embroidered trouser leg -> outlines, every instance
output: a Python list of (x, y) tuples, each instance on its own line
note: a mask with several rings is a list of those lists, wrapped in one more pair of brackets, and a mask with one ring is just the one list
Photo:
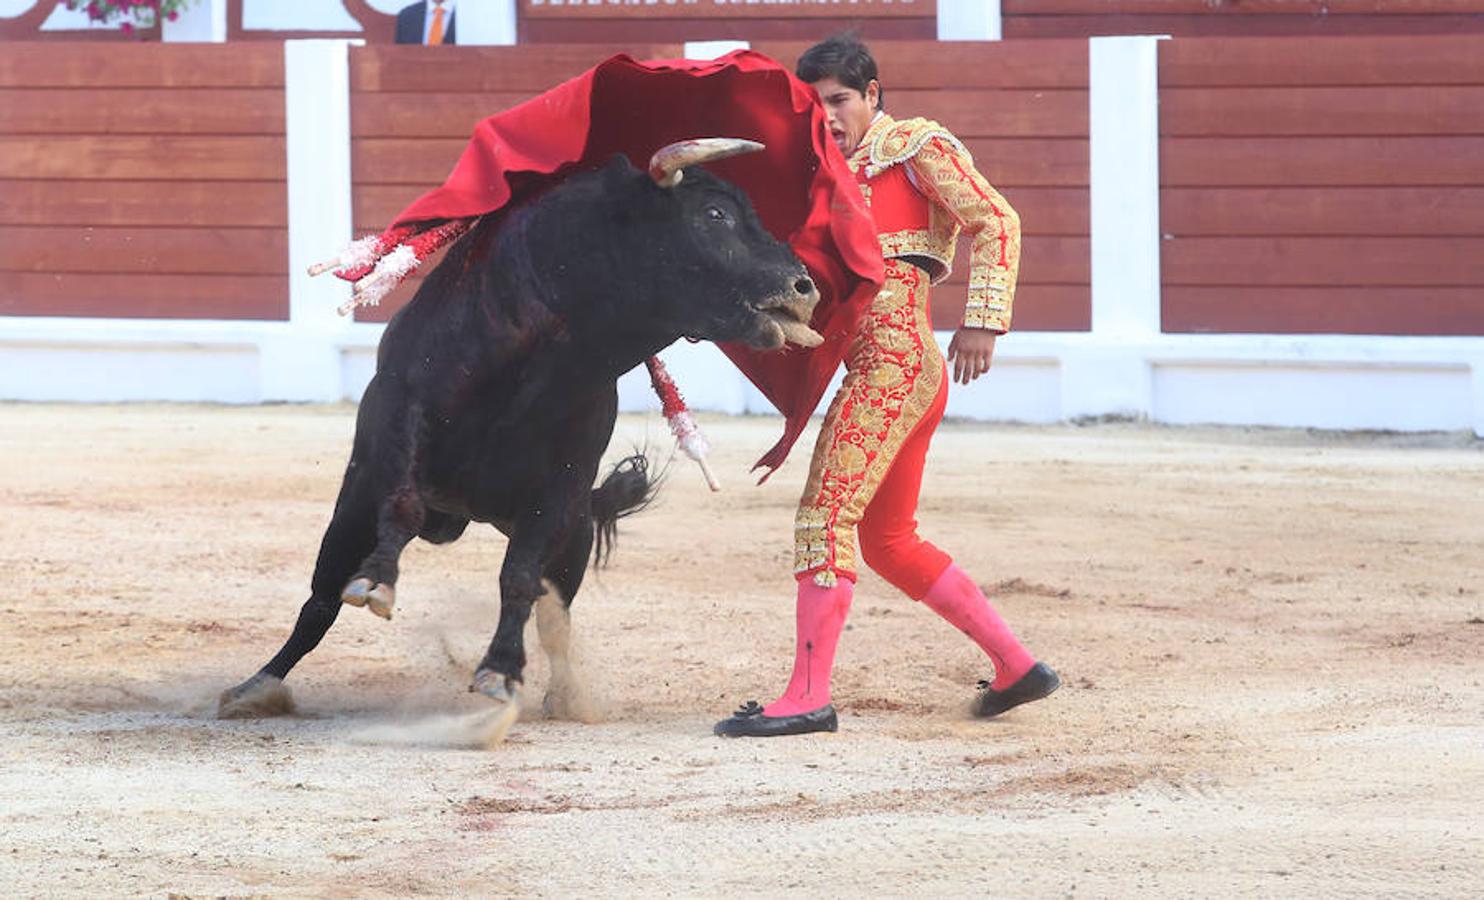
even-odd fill
[(933, 405), (903, 446), (866, 509), (858, 527), (861, 558), (870, 568), (914, 600), (921, 600), (953, 561), (949, 555), (917, 534), (916, 513), (927, 451), (933, 435), (942, 418), (948, 392), (945, 378)]
[[(946, 390), (946, 368), (931, 329), (926, 279), (920, 268), (889, 259), (884, 286), (863, 315), (859, 333), (847, 359), (847, 374), (823, 422), (795, 523), (795, 574), (812, 576), (819, 585), (833, 584), (837, 576), (855, 579), (856, 531), (884, 484), (894, 484), (872, 534), (899, 533), (903, 514), (915, 540), (915, 524), (911, 521), (928, 440), (942, 412), (940, 395)], [(912, 440), (921, 429), (919, 442)]]

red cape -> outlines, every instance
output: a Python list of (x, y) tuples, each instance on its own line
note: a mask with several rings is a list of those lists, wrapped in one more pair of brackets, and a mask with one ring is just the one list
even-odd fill
[(784, 436), (757, 464), (772, 469), (781, 464), (819, 402), (840, 363), (858, 315), (883, 281), (883, 262), (874, 225), (843, 156), (830, 138), (823, 109), (812, 90), (780, 65), (762, 54), (744, 49), (712, 61), (666, 60), (640, 62), (621, 54), (531, 100), (481, 121), (449, 179), (407, 207), (392, 226), (488, 214), (539, 192), (574, 171), (594, 168), (621, 152), (642, 170), (655, 150), (671, 142), (698, 137), (738, 137), (761, 141), (767, 150), (707, 165), (749, 194), (765, 228), (776, 238), (787, 242), (809, 269), (822, 294), (812, 324), (826, 339), (820, 347), (764, 354), (733, 343), (721, 348), (786, 418)]

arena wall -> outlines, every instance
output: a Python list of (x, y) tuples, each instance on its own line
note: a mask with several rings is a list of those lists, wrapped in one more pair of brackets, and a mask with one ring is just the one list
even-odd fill
[[(1090, 41), (881, 42), (891, 108), (938, 117), (965, 137), (983, 168), (1022, 212), (1028, 239), (1015, 333), (1002, 340), (991, 376), (953, 394), (951, 415), (1044, 422), (1114, 414), (1162, 421), (1484, 431), (1484, 352), (1477, 248), (1480, 224), (1479, 36), (1330, 40), (1322, 60), (1301, 41), (1117, 38)], [(104, 67), (94, 44), (10, 45), (1, 59), (0, 264), (0, 398), (46, 400), (355, 400), (370, 376), (383, 318), (410, 292), (355, 322), (334, 315), (346, 286), (303, 273), (359, 233), (380, 229), (402, 205), (444, 176), (476, 119), (586, 68), (616, 48), (594, 45), (500, 48), (354, 47), (343, 41), (291, 41), (284, 45), (111, 47)], [(665, 354), (695, 408), (767, 412), (764, 400), (711, 347), (682, 345)], [(963, 290), (952, 283), (938, 295), (936, 324), (951, 328)], [(620, 385), (625, 409), (653, 406), (641, 373)], [(649, 44), (624, 50), (666, 56), (711, 53), (696, 45)], [(804, 45), (784, 40), (756, 46), (788, 62)]]

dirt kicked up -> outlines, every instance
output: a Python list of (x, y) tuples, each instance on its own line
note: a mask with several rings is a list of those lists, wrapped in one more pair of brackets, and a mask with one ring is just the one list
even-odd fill
[[(215, 694), (252, 673), (280, 646), (301, 604), (353, 433), (351, 408), (73, 407), (3, 405), (0, 417), (0, 884), (21, 895), (739, 895), (1465, 895), (1484, 885), (1484, 448), (1471, 438), (1313, 435), (1275, 431), (945, 426), (930, 456), (920, 523), (987, 587), (1030, 647), (1062, 672), (1062, 692), (989, 723), (964, 714), (985, 664), (967, 639), (869, 574), (862, 579), (836, 667), (840, 733), (752, 742), (712, 738), (710, 725), (747, 698), (770, 699), (786, 678), (792, 643), (791, 519), (810, 440), (767, 486), (753, 487), (744, 469), (779, 432), (777, 420), (704, 417), (726, 492), (707, 494), (690, 463), (676, 461), (657, 507), (623, 523), (613, 566), (589, 578), (573, 609), (596, 725), (548, 720), (539, 711), (546, 665), (532, 635), (527, 713), (497, 749), (467, 749), (484, 706), (464, 689), (493, 628), (501, 538), (479, 526), (451, 547), (409, 546), (393, 622), (350, 608), (290, 678), (298, 715), (262, 721), (216, 721)], [(612, 452), (670, 445), (658, 417), (623, 418)]]

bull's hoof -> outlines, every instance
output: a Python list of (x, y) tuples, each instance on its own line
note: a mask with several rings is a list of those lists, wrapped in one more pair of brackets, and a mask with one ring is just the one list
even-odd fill
[(222, 693), (219, 698), (217, 717), (223, 719), (265, 718), (292, 714), (296, 709), (290, 692), (281, 679), (270, 675), (259, 673), (241, 684)]
[(373, 614), (390, 621), (395, 603), (395, 587), (387, 584), (373, 584), (370, 579), (362, 577), (352, 580), (343, 590), (341, 598), (343, 603), (357, 607), (366, 606)]
[(494, 700), (501, 702), (514, 702), (518, 699), (520, 683), (517, 679), (498, 673), (490, 669), (482, 668), (477, 670), (470, 686), (470, 691), (480, 693)]
[(519, 696), (520, 683), (516, 680), (487, 669), (478, 669), (470, 686), (470, 691), (481, 693), (495, 701), (497, 708), (493, 717), (484, 724), (480, 738), (486, 748), (491, 748), (503, 742), (510, 729), (518, 719), (520, 711)]

